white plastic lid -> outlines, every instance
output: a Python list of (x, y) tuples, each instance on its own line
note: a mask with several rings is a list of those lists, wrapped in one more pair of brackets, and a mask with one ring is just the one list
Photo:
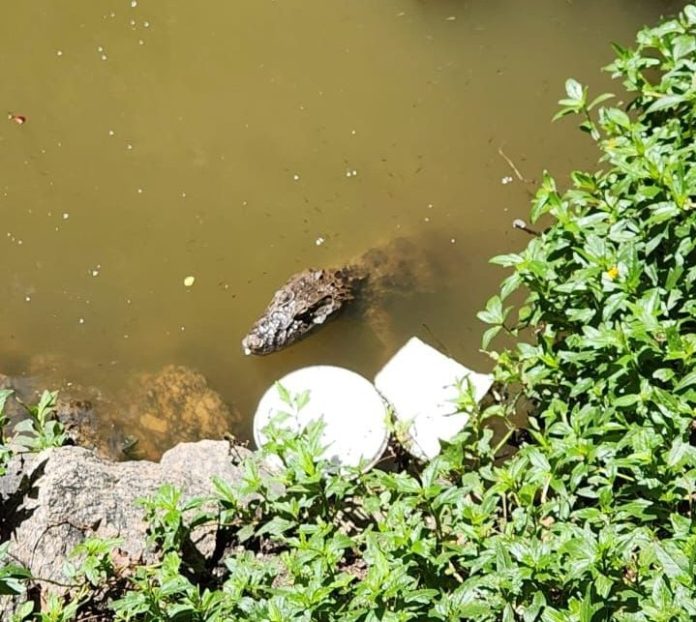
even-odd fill
[(298, 432), (313, 421), (323, 419), (325, 425), (321, 441), (326, 448), (323, 457), (335, 465), (356, 467), (363, 463), (366, 470), (374, 466), (386, 448), (389, 436), (385, 403), (373, 385), (367, 379), (348, 369), (332, 366), (311, 366), (294, 371), (277, 381), (293, 398), (308, 390), (308, 401), (299, 409), (290, 408), (287, 402), (282, 399), (278, 388), (275, 384), (268, 389), (261, 399), (254, 417), (253, 432), (256, 444), (260, 447), (265, 444), (266, 438), (262, 431), (279, 412), (289, 413), (290, 417), (277, 424)]

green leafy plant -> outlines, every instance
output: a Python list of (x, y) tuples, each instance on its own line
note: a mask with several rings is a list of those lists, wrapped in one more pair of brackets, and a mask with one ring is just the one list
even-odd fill
[(149, 536), (152, 543), (165, 552), (181, 550), (184, 545), (189, 543), (192, 529), (202, 521), (208, 520), (205, 514), (200, 514), (191, 523), (185, 520), (185, 513), (198, 509), (204, 501), (198, 497), (185, 503), (181, 503), (181, 492), (170, 484), (164, 484), (153, 499), (142, 499), (141, 504), (145, 509), (145, 516), (149, 526)]
[(16, 436), (12, 439), (18, 446), (31, 451), (40, 451), (47, 448), (61, 446), (67, 441), (63, 425), (55, 417), (55, 409), (57, 401), (57, 392), (44, 391), (38, 404), (34, 406), (25, 406), (29, 418), (20, 421), (15, 427)]
[(0, 596), (13, 595), (19, 595), (25, 593), (26, 589), (26, 581), (31, 577), (31, 573), (24, 567), (17, 564), (7, 562), (8, 555), (9, 543), (0, 544)]
[(70, 622), (76, 619), (81, 602), (76, 599), (65, 602), (64, 599), (50, 592), (41, 610), (34, 615), (35, 622)]
[(69, 563), (65, 573), (75, 581), (83, 579), (87, 581), (91, 586), (96, 587), (105, 583), (117, 574), (114, 564), (113, 553), (121, 543), (121, 539), (89, 537), (84, 540), (73, 549), (70, 555), (71, 559), (78, 559), (79, 563)]

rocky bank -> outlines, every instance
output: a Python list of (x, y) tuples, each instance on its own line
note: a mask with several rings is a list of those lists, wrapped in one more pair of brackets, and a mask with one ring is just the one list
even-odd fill
[[(205, 440), (181, 443), (164, 453), (159, 462), (140, 460), (121, 462), (113, 460), (90, 432), (94, 427), (94, 410), (89, 402), (68, 399), (58, 405), (57, 414), (67, 427), (70, 440), (87, 446), (66, 446), (46, 450), (38, 454), (24, 453), (13, 456), (6, 474), (0, 478), (0, 543), (9, 541), (9, 554), (12, 560), (28, 568), (38, 581), (43, 597), (46, 591), (61, 592), (69, 581), (64, 566), (75, 546), (89, 537), (116, 538), (120, 541), (118, 557), (126, 564), (154, 561), (148, 545), (144, 509), (138, 499), (153, 497), (163, 484), (171, 484), (181, 491), (183, 503), (195, 497), (204, 497), (212, 493), (212, 478), (219, 477), (234, 486), (241, 476), (240, 463), (250, 451), (222, 440)], [(229, 425), (230, 412), (217, 394), (209, 388), (201, 375), (182, 367), (169, 366), (157, 374), (142, 377), (136, 381), (130, 416), (144, 419), (150, 432), (148, 449), (156, 449), (169, 436), (169, 428), (176, 425), (192, 434), (221, 438)], [(201, 560), (208, 559), (214, 552), (217, 540), (216, 525), (207, 525), (194, 531), (192, 541)], [(12, 606), (7, 597), (0, 597), (0, 619), (4, 619)], [(4, 387), (13, 384), (5, 378)]]

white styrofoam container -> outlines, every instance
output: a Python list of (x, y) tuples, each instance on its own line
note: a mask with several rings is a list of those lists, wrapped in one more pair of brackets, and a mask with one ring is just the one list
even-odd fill
[(476, 373), (453, 359), (446, 356), (417, 338), (413, 337), (394, 355), (375, 377), (375, 385), (384, 398), (392, 405), (397, 427), (401, 424), (406, 428), (405, 438), (399, 438), (410, 453), (421, 460), (433, 459), (441, 451), (440, 440), (450, 440), (463, 429), (470, 417), (466, 412), (457, 412), (455, 401), (458, 395), (457, 382), (467, 379), (473, 384), (475, 398), (478, 403), (489, 391), (493, 382), (492, 375)]

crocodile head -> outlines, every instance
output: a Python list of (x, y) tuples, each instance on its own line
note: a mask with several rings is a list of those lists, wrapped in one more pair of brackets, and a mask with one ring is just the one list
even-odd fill
[(349, 302), (354, 299), (357, 286), (364, 279), (352, 267), (338, 270), (305, 270), (294, 275), (277, 291), (262, 316), (255, 322), (247, 336), (241, 341), (245, 354), (263, 355), (277, 351), (299, 340), (316, 327), (335, 315)]

